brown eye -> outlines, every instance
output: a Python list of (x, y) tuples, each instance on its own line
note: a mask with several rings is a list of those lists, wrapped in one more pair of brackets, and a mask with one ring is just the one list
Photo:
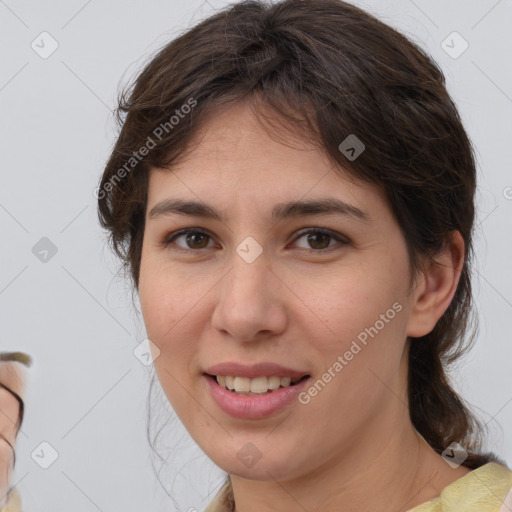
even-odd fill
[(209, 237), (205, 234), (200, 232), (193, 232), (186, 235), (186, 242), (190, 248), (197, 248), (201, 249), (206, 247)]
[(179, 248), (185, 250), (196, 250), (203, 249), (207, 248), (208, 244), (212, 237), (207, 233), (203, 231), (192, 229), (186, 229), (172, 235), (165, 240), (164, 239), (163, 245), (166, 247), (173, 243), (177, 240), (182, 238), (185, 240), (184, 245), (176, 243)]
[(334, 241), (341, 245), (345, 245), (349, 243), (349, 240), (335, 232), (328, 230), (318, 228), (316, 229), (310, 229), (301, 233), (295, 240), (296, 241), (305, 238), (309, 247), (298, 247), (300, 248), (315, 252), (330, 252), (325, 250), (334, 247), (330, 242)]
[(310, 234), (307, 238), (308, 243), (315, 249), (324, 249), (328, 247), (330, 242), (331, 236), (324, 233), (318, 233), (314, 234)]

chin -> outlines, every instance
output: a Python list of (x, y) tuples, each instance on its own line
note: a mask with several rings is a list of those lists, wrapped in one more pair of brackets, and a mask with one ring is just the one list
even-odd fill
[[(276, 450), (276, 445), (265, 439), (266, 433), (259, 442), (256, 436), (252, 436), (252, 442), (245, 435), (243, 440), (234, 435), (224, 449), (212, 451), (202, 449), (212, 461), (225, 472), (252, 480), (265, 481), (283, 481), (300, 476), (308, 462), (307, 460), (295, 460), (294, 456), (298, 455), (297, 450), (291, 446), (289, 451), (283, 450)], [(213, 442), (209, 439), (209, 447), (211, 448)], [(297, 442), (293, 446), (301, 445)]]

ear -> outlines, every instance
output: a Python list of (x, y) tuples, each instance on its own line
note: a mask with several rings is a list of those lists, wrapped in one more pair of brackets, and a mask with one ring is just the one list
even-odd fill
[(464, 241), (459, 231), (453, 231), (442, 250), (433, 259), (429, 261), (416, 283), (412, 296), (411, 313), (407, 329), (407, 335), (411, 337), (421, 337), (431, 332), (439, 319), (450, 305), (457, 288), (464, 262)]

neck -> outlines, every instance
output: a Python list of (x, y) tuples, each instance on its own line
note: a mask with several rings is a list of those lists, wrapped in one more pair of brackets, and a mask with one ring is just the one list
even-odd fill
[(252, 480), (232, 474), (231, 477), (236, 508), (234, 512), (273, 512), (285, 510), (306, 510), (310, 512), (358, 512), (369, 509), (373, 512), (406, 511), (439, 495), (443, 488), (469, 472), (468, 468), (460, 467), (455, 471), (427, 444), (410, 423), (407, 408), (400, 404), (402, 428), (397, 428), (397, 409), (392, 411), (387, 421), (388, 428), (383, 428), (382, 418), (359, 435), (359, 441), (353, 442), (350, 448), (345, 447), (322, 466), (296, 478), (284, 481), (262, 481)]

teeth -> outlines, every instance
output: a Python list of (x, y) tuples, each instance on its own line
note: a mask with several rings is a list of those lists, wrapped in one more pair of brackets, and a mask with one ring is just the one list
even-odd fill
[[(224, 376), (225, 382), (224, 386), (230, 389), (234, 390), (234, 377), (230, 376), (226, 376), (225, 378)], [(219, 383), (220, 385), (220, 382)]]
[[(280, 387), (289, 387), (292, 383), (292, 379), (289, 377), (284, 377), (274, 376), (268, 377), (264, 376), (253, 378), (234, 376), (216, 376), (217, 383), (222, 386), (237, 393), (247, 395), (260, 394), (264, 394), (269, 391), (278, 389)], [(294, 383), (301, 379), (295, 379), (293, 382)]]
[(279, 388), (281, 383), (281, 378), (279, 377), (273, 376), (269, 378), (268, 379), (268, 388), (272, 390), (277, 389)]
[(243, 377), (235, 377), (234, 380), (234, 387), (235, 391), (240, 392), (247, 392), (251, 391), (251, 379)]
[[(268, 390), (268, 381), (267, 377), (260, 377), (256, 378), (250, 379), (250, 391), (253, 393), (266, 393)], [(237, 388), (234, 389), (238, 390)]]
[(280, 382), (281, 386), (285, 387), (289, 386), (291, 382), (291, 378), (289, 377), (282, 377)]

